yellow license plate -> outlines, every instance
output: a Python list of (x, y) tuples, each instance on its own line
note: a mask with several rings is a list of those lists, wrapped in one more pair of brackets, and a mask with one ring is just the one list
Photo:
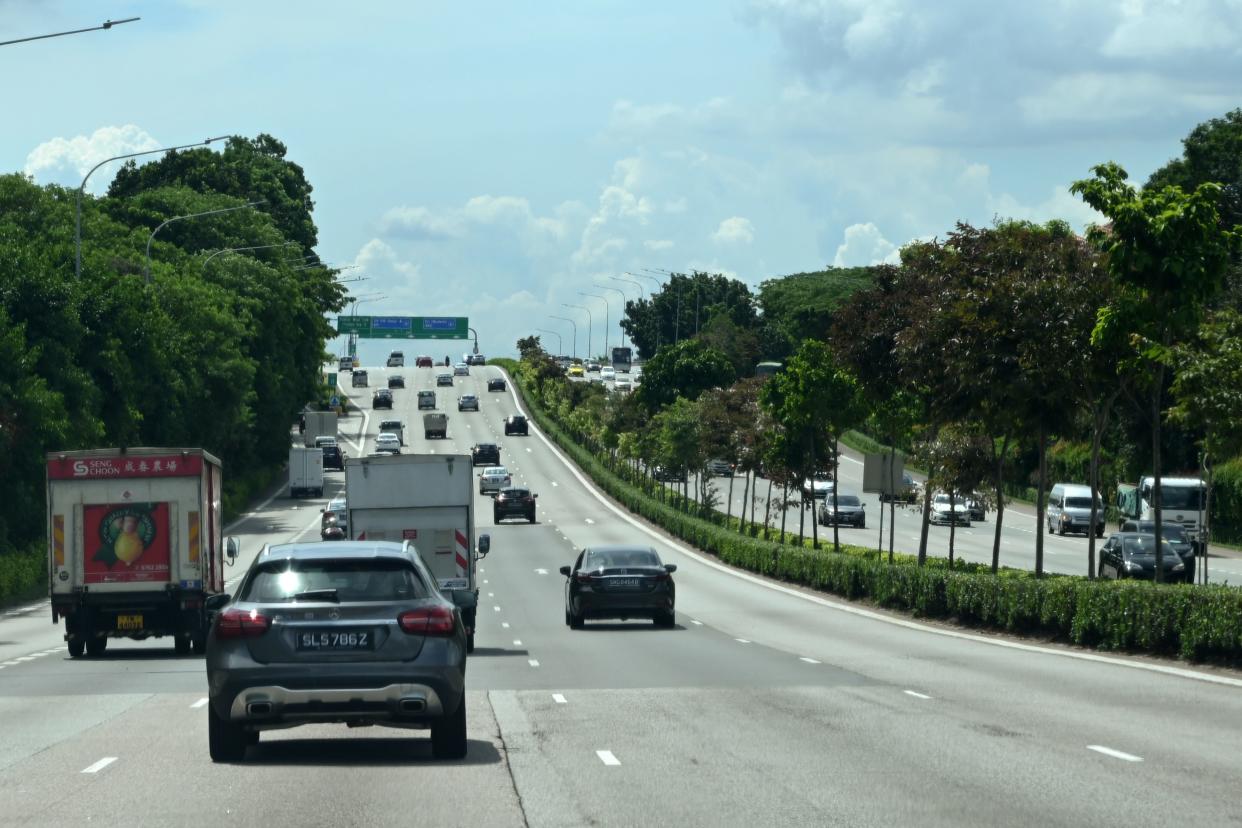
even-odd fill
[(119, 630), (139, 630), (143, 628), (143, 615), (118, 615), (116, 618), (116, 628)]

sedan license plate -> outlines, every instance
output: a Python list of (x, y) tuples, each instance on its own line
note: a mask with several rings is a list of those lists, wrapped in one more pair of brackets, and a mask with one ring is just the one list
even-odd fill
[(143, 616), (140, 614), (135, 615), (132, 614), (128, 615), (118, 615), (116, 618), (116, 629), (121, 630), (141, 630), (143, 627)]
[(373, 649), (373, 636), (371, 631), (361, 630), (344, 630), (340, 631), (301, 631), (297, 633), (297, 649), (301, 651), (368, 651)]
[(610, 580), (610, 584), (613, 588), (624, 589), (628, 589), (637, 588), (640, 584), (640, 578), (614, 578)]

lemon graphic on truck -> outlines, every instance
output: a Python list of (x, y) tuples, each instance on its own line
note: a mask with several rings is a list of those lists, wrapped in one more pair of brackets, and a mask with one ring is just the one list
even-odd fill
[(100, 545), (93, 555), (93, 560), (102, 563), (110, 569), (119, 562), (128, 568), (138, 560), (155, 539), (156, 529), (151, 513), (154, 504), (134, 504), (112, 510), (99, 523), (99, 539)]

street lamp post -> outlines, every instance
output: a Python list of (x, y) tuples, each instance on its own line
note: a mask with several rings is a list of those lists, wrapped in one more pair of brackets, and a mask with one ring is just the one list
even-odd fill
[(588, 306), (563, 303), (564, 308), (565, 307), (583, 310), (588, 314), (588, 347), (587, 356), (588, 362), (591, 358), (593, 333), (593, 316)]
[(553, 335), (557, 337), (558, 341), (558, 357), (563, 354), (563, 340), (561, 336), (558, 332), (549, 329), (535, 328), (536, 331)]
[(33, 36), (0, 42), (0, 46), (11, 45), (26, 42), (57, 37), (86, 32), (95, 31), (109, 30), (115, 26), (130, 22), (139, 21), (141, 17), (133, 17), (117, 20), (107, 20), (99, 26), (35, 36)]
[(576, 342), (577, 332), (576, 323), (573, 319), (566, 317), (551, 315), (549, 315), (549, 318), (555, 319), (568, 322), (571, 324), (573, 331), (573, 349), (572, 358), (576, 360), (577, 359), (576, 352)]
[[(624, 311), (628, 298), (622, 289), (600, 285), (597, 282), (596, 286), (603, 290), (615, 292), (621, 296), (621, 309)], [(625, 333), (623, 328), (621, 329), (622, 337), (621, 347), (625, 347)], [(619, 315), (619, 324), (620, 322), (620, 313)]]
[(640, 292), (640, 300), (645, 300), (645, 291), (641, 283), (636, 281), (615, 276), (607, 276), (608, 279), (621, 283), (627, 283), (638, 288)]
[(264, 202), (259, 200), (253, 202), (249, 202), (243, 205), (206, 211), (179, 216), (175, 216), (163, 222), (154, 229), (149, 236), (146, 247), (146, 263), (145, 280), (148, 285), (151, 281), (151, 247), (156, 234), (164, 227), (171, 223), (182, 220), (236, 211), (253, 207)]
[[(362, 294), (354, 298), (351, 309), (351, 317), (356, 317), (357, 306), (364, 303), (386, 299), (386, 295), (378, 293)], [(349, 352), (349, 356), (356, 358), (357, 354), (357, 332), (350, 332), (347, 342), (347, 348)]]
[[(654, 282), (657, 288), (662, 288), (663, 284), (659, 279), (652, 275), (645, 273), (626, 272), (626, 275), (632, 276)], [(656, 317), (656, 351), (662, 344), (662, 327), (659, 323), (658, 317)], [(653, 291), (652, 308), (652, 314), (655, 315), (654, 300), (654, 293)]]
[(124, 154), (105, 159), (94, 166), (86, 173), (76, 193), (75, 212), (75, 278), (81, 278), (81, 201), (87, 181), (92, 174), (101, 166), (111, 161), (119, 160), (195, 147), (206, 146), (215, 141), (222, 140), (231, 136), (218, 136), (200, 142), (132, 153)]
[(250, 251), (290, 246), (299, 244), (299, 242), (289, 241), (284, 243), (234, 248), (224, 248), (218, 251), (213, 252), (203, 261), (202, 266), (204, 271), (208, 262), (213, 258), (224, 253)]
[(605, 326), (604, 330), (605, 336), (605, 344), (604, 353), (606, 357), (610, 357), (609, 345), (610, 311), (609, 304), (607, 298), (600, 294), (578, 291), (579, 295), (600, 299), (605, 305)]

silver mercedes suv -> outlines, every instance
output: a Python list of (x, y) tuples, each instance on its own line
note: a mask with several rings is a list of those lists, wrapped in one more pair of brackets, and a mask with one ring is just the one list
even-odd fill
[(439, 759), (464, 758), (467, 745), (465, 688), (466, 634), (458, 608), (439, 593), (436, 583), (409, 542), (344, 541), (265, 546), (232, 596), (222, 595), (209, 599), (208, 609), (214, 612), (206, 649), (210, 756), (215, 762), (240, 761), (265, 730), (324, 722), (431, 730), (432, 754)]

